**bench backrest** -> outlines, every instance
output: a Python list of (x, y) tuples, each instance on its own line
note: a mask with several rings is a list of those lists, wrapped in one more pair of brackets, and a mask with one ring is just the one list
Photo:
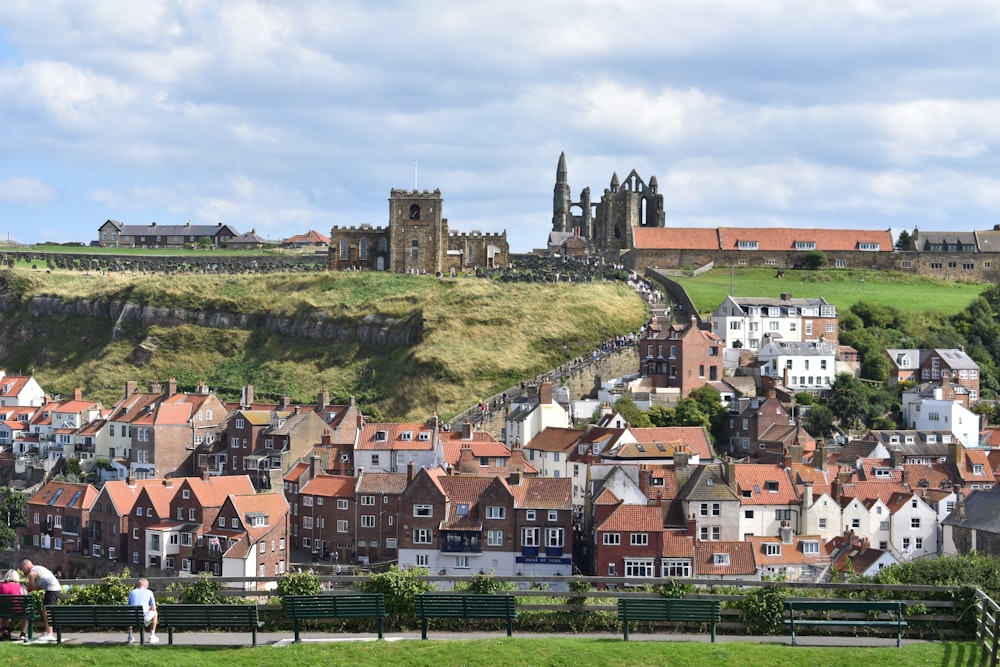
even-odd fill
[(284, 603), (286, 614), (291, 618), (318, 618), (363, 616), (374, 617), (386, 615), (384, 593), (334, 594), (284, 596)]
[(699, 598), (618, 598), (618, 605), (619, 618), (634, 620), (700, 621), (721, 621), (721, 604), (719, 600)]
[(906, 605), (905, 601), (875, 601), (828, 599), (805, 599), (801, 600), (785, 600), (784, 604), (787, 611), (802, 612), (837, 611), (864, 612), (884, 612), (902, 615), (905, 611)]
[(51, 625), (58, 627), (66, 626), (75, 627), (91, 626), (96, 628), (105, 627), (121, 627), (143, 624), (143, 608), (139, 606), (117, 605), (51, 605), (46, 607)]
[(517, 602), (515, 597), (504, 595), (449, 593), (424, 593), (416, 595), (416, 608), (418, 616), (480, 617), (510, 617), (516, 614)]
[(157, 606), (160, 625), (178, 627), (253, 627), (259, 625), (257, 605), (236, 604), (232, 605), (222, 604), (165, 604)]
[(0, 595), (0, 618), (32, 618), (36, 615), (34, 604), (34, 599), (32, 595)]

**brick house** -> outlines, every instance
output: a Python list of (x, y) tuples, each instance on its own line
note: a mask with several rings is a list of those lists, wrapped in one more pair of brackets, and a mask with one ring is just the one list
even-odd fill
[[(242, 495), (252, 493), (254, 488), (246, 475), (218, 477), (189, 477), (163, 480), (164, 487), (176, 487), (169, 503), (168, 518), (147, 528), (147, 553), (151, 566), (158, 566), (168, 571), (221, 573), (221, 553), (211, 550), (206, 543), (205, 536), (213, 526), (219, 511), (228, 495)], [(152, 565), (155, 556), (158, 565)]]
[(664, 546), (664, 522), (662, 505), (633, 505), (619, 504), (607, 518), (596, 525), (594, 550), (595, 560), (595, 575), (602, 576), (647, 579), (660, 576)]
[(65, 565), (69, 554), (85, 553), (87, 544), (86, 537), (86, 529), (90, 524), (92, 508), (98, 497), (98, 491), (89, 484), (51, 481), (47, 483), (27, 500), (27, 533), (33, 546), (67, 555), (52, 559), (60, 565)]
[[(244, 495), (229, 495), (218, 512), (214, 534), (225, 533), (224, 537), (228, 540), (228, 547), (222, 553), (222, 577), (264, 577), (279, 576), (287, 573), (289, 561), (289, 505), (281, 493), (252, 493)], [(246, 587), (258, 590), (270, 590), (276, 588), (278, 582), (261, 582), (256, 586), (247, 582)], [(227, 529), (220, 528), (224, 522), (228, 525)], [(218, 535), (220, 543), (224, 535)]]
[(367, 472), (362, 470), (357, 477), (355, 490), (358, 519), (355, 523), (355, 543), (358, 553), (367, 558), (370, 563), (398, 559), (400, 498), (416, 472), (411, 465), (406, 473)]
[(346, 563), (354, 560), (356, 556), (355, 532), (357, 524), (357, 513), (355, 487), (358, 479), (352, 476), (328, 474), (322, 470), (320, 456), (311, 456), (308, 461), (303, 460), (296, 463), (284, 478), (284, 495), (291, 509), (289, 535), (292, 546), (301, 549), (307, 557), (317, 560), (335, 552), (339, 561)]
[(639, 342), (641, 374), (649, 378), (655, 388), (668, 388), (677, 389), (681, 398), (687, 397), (691, 391), (722, 379), (723, 373), (722, 351), (725, 347), (725, 342), (712, 332), (698, 328), (696, 317), (692, 317), (688, 325), (671, 324), (663, 326), (654, 321), (649, 328), (646, 337)]

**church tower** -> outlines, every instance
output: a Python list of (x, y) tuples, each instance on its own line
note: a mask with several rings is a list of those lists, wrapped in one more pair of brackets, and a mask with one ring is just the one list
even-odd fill
[(440, 188), (432, 192), (426, 191), (392, 189), (389, 200), (390, 256), (389, 270), (395, 273), (424, 272), (432, 274), (442, 271), (448, 247), (448, 223), (442, 216), (442, 198)]
[(569, 223), (570, 210), (572, 202), (570, 186), (569, 185), (565, 154), (561, 151), (557, 167), (556, 181), (554, 189), (552, 231), (557, 232), (571, 231)]

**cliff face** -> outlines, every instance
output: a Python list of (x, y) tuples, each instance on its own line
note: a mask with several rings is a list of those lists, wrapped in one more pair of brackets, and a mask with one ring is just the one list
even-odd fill
[(70, 316), (107, 319), (112, 330), (112, 338), (117, 339), (124, 323), (135, 322), (143, 327), (154, 326), (174, 327), (186, 324), (219, 329), (259, 329), (269, 334), (276, 334), (309, 341), (332, 341), (345, 342), (353, 340), (365, 345), (410, 347), (420, 342), (423, 332), (423, 313), (418, 310), (401, 319), (377, 313), (370, 314), (359, 320), (332, 317), (321, 311), (302, 312), (290, 317), (267, 313), (244, 314), (165, 307), (130, 302), (81, 299), (69, 301), (53, 296), (36, 296), (24, 304), (7, 294), (0, 294), (0, 310), (11, 315), (22, 309), (33, 319), (57, 316)]

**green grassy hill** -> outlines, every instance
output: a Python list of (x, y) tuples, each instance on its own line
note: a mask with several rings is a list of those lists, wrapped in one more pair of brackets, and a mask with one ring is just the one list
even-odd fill
[[(381, 274), (170, 275), (166, 276), (97, 275), (17, 269), (0, 272), (0, 296), (7, 306), (0, 314), (0, 366), (11, 372), (32, 372), (49, 393), (69, 395), (76, 386), (108, 405), (119, 398), (128, 379), (144, 382), (175, 377), (182, 389), (191, 389), (199, 380), (224, 397), (235, 398), (244, 384), (251, 383), (262, 400), (288, 394), (295, 402), (312, 403), (319, 388), (327, 388), (336, 401), (354, 395), (366, 410), (390, 419), (425, 419), (435, 410), (445, 418), (473, 405), (480, 398), (590, 351), (608, 337), (637, 329), (645, 319), (644, 302), (622, 284), (503, 284), (472, 278), (440, 280), (433, 277)], [(355, 326), (373, 314), (410, 323), (420, 332), (412, 346), (363, 344), (352, 338), (317, 341), (270, 331), (264, 324), (266, 318), (307, 318), (319, 316)], [(248, 327), (212, 328), (193, 324), (125, 322), (113, 340), (113, 317), (32, 313), (40, 297), (57, 298), (64, 304), (84, 304), (104, 315), (121, 303), (245, 317)]]
[(727, 267), (719, 267), (698, 276), (674, 277), (684, 287), (701, 313), (710, 314), (730, 293), (739, 297), (778, 297), (783, 293), (788, 293), (797, 298), (823, 298), (836, 305), (839, 312), (845, 312), (855, 303), (863, 300), (872, 304), (892, 306), (904, 311), (915, 312), (935, 311), (945, 315), (953, 315), (963, 310), (987, 288), (989, 284), (933, 279), (911, 274), (862, 270), (831, 269), (827, 270), (787, 270), (782, 278), (777, 278), (775, 269), (749, 268), (738, 268), (732, 271)]

